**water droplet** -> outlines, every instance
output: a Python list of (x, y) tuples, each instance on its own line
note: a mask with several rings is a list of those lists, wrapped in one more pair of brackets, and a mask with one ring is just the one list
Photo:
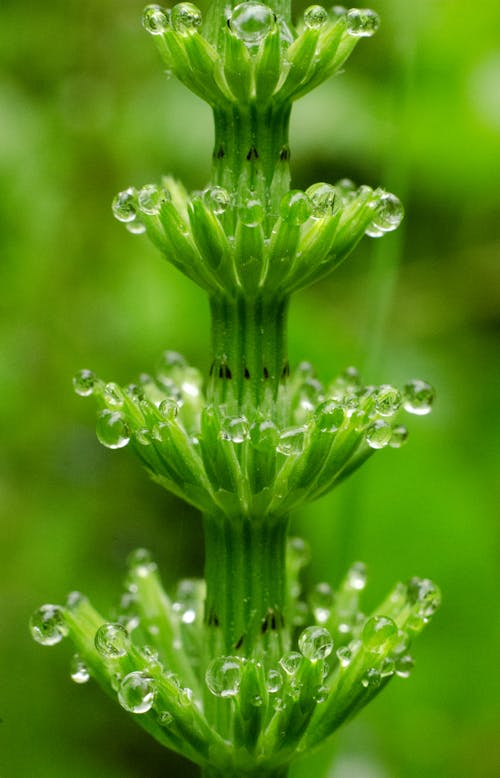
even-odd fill
[(173, 723), (174, 719), (173, 715), (169, 712), (167, 711), (163, 711), (159, 713), (158, 720), (159, 722), (162, 727), (167, 727), (171, 725)]
[(365, 588), (367, 579), (366, 568), (365, 564), (362, 562), (355, 562), (350, 568), (347, 573), (347, 584), (349, 588), (359, 591), (363, 590)]
[(303, 659), (303, 654), (293, 651), (289, 651), (278, 661), (284, 671), (290, 676), (293, 676), (298, 670), (302, 663)]
[(120, 685), (118, 693), (118, 700), (122, 707), (129, 712), (136, 714), (143, 714), (151, 710), (154, 704), (156, 692), (153, 679), (144, 672), (140, 671), (133, 671), (124, 677)]
[(322, 704), (320, 703), (325, 702), (328, 697), (328, 692), (329, 694), (328, 688), (324, 686), (320, 686), (315, 692), (313, 698), (317, 704)]
[(330, 584), (323, 582), (316, 585), (311, 594), (310, 599), (311, 606), (314, 614), (315, 619), (318, 623), (323, 624), (327, 622), (331, 614), (331, 610), (334, 600), (334, 594)]
[(117, 194), (112, 203), (112, 208), (115, 218), (124, 223), (131, 223), (136, 217), (136, 190), (132, 187), (131, 187)]
[(315, 414), (315, 423), (319, 430), (325, 432), (335, 432), (341, 427), (344, 420), (344, 409), (335, 402), (330, 400), (327, 400), (319, 405), (316, 409)]
[(157, 566), (153, 559), (150, 551), (143, 548), (139, 548), (130, 553), (127, 559), (127, 565), (129, 569), (135, 576), (144, 578), (157, 570)]
[(416, 615), (424, 619), (429, 619), (441, 605), (441, 593), (437, 586), (429, 579), (423, 579), (415, 577), (409, 580), (407, 586), (407, 595), (408, 601), (412, 606), (416, 606), (415, 609)]
[(317, 183), (308, 188), (306, 192), (311, 201), (312, 207), (312, 218), (319, 219), (332, 215), (334, 210), (336, 195), (336, 188), (326, 183)]
[(256, 227), (263, 221), (265, 214), (265, 210), (261, 201), (255, 198), (250, 198), (240, 205), (238, 209), (238, 214), (241, 222), (248, 227)]
[(240, 686), (242, 671), (242, 660), (238, 657), (218, 657), (211, 662), (208, 667), (205, 676), (206, 683), (211, 693), (218, 697), (225, 698), (233, 697), (237, 695)]
[(220, 438), (223, 440), (238, 444), (243, 442), (249, 438), (249, 425), (247, 419), (243, 416), (239, 416), (237, 417), (224, 417), (222, 424), (222, 428), (220, 432)]
[[(351, 200), (355, 197), (357, 191), (356, 186), (352, 180), (347, 178), (344, 178), (335, 183), (335, 188), (337, 193), (340, 198), (343, 205), (347, 204)], [(345, 14), (345, 8), (344, 11)]]
[(325, 25), (328, 19), (328, 14), (325, 8), (319, 5), (310, 5), (304, 12), (304, 23), (307, 28), (314, 29), (319, 29)]
[(90, 675), (87, 665), (77, 653), (72, 659), (70, 669), (70, 676), (73, 681), (78, 684), (83, 684), (89, 681)]
[(73, 611), (82, 605), (88, 602), (87, 597), (79, 591), (72, 591), (67, 595), (66, 602), (66, 609)]
[(333, 649), (333, 640), (329, 632), (324, 627), (316, 626), (306, 627), (299, 637), (298, 643), (301, 653), (312, 662), (325, 659), (330, 655)]
[(100, 655), (107, 659), (117, 659), (126, 655), (129, 644), (129, 636), (127, 630), (122, 624), (116, 623), (108, 623), (102, 625), (96, 632), (94, 641), (96, 649)]
[(161, 35), (169, 26), (168, 12), (159, 5), (149, 5), (144, 9), (142, 23), (145, 30), (152, 35)]
[(105, 446), (112, 449), (118, 449), (127, 445), (130, 440), (130, 433), (125, 418), (121, 412), (104, 409), (97, 415), (96, 432), (98, 440)]
[(367, 232), (372, 237), (379, 237), (383, 234), (394, 230), (398, 228), (404, 216), (404, 209), (402, 203), (394, 194), (383, 192), (374, 207), (374, 218)]
[(170, 398), (161, 401), (158, 407), (160, 413), (166, 420), (170, 421), (174, 421), (178, 414), (179, 406), (175, 399)]
[(312, 211), (312, 205), (308, 196), (300, 190), (292, 190), (283, 196), (280, 202), (280, 214), (282, 219), (292, 225), (299, 226), (306, 222), (310, 216)]
[(277, 444), (279, 440), (280, 432), (272, 420), (265, 420), (264, 421), (255, 423), (250, 427), (250, 437), (253, 447), (259, 451), (266, 451), (275, 450)]
[(380, 672), (381, 678), (385, 678), (390, 677), (394, 675), (395, 669), (395, 663), (393, 659), (387, 656), (383, 661), (380, 667)]
[(390, 446), (395, 449), (400, 448), (406, 443), (408, 436), (408, 431), (406, 427), (401, 425), (393, 428), (391, 438), (389, 442)]
[(103, 396), (104, 400), (108, 406), (112, 408), (117, 410), (123, 407), (125, 398), (121, 389), (117, 384), (112, 382), (105, 385), (103, 392)]
[(402, 399), (401, 393), (397, 389), (390, 385), (381, 385), (378, 389), (375, 395), (375, 408), (377, 413), (384, 417), (389, 417), (394, 415), (399, 409), (401, 405)]
[(375, 668), (369, 668), (363, 677), (361, 683), (365, 688), (372, 687), (378, 687), (381, 682), (381, 675), (379, 671)]
[(63, 610), (59, 606), (51, 604), (45, 604), (40, 607), (32, 616), (30, 620), (30, 628), (32, 636), (37, 643), (46, 646), (51, 646), (59, 643), (62, 639), (68, 635), (69, 630), (64, 618)]
[(200, 10), (196, 5), (187, 2), (185, 3), (179, 3), (173, 7), (171, 13), (172, 25), (175, 31), (181, 34), (186, 35), (196, 32), (202, 23), (202, 14)]
[(396, 675), (402, 678), (409, 678), (414, 667), (414, 662), (413, 658), (409, 654), (404, 656), (396, 659), (394, 667)]
[(393, 642), (398, 633), (398, 627), (392, 619), (382, 616), (375, 616), (367, 620), (362, 632), (362, 639), (368, 651), (375, 653), (382, 653), (386, 651), (389, 643)]
[(275, 15), (271, 8), (261, 3), (250, 1), (239, 4), (235, 7), (230, 18), (230, 28), (235, 35), (247, 45), (252, 46), (258, 45), (269, 32), (273, 29), (275, 22)]
[(133, 222), (126, 223), (126, 228), (131, 234), (138, 235), (144, 234), (146, 230), (145, 224), (140, 220), (136, 218)]
[(165, 188), (152, 184), (142, 187), (138, 194), (138, 206), (140, 211), (148, 215), (158, 215), (160, 212), (162, 203), (169, 199), (170, 199), (170, 194)]
[(271, 694), (275, 694), (282, 688), (284, 679), (282, 674), (279, 670), (275, 669), (270, 669), (267, 675), (266, 685), (267, 691)]
[(346, 18), (346, 26), (348, 34), (354, 37), (371, 37), (378, 29), (380, 22), (378, 15), (373, 11), (369, 9), (358, 9), (354, 8), (348, 11)]
[(143, 427), (135, 431), (135, 438), (136, 442), (143, 446), (147, 446), (151, 444), (152, 441), (151, 436), (151, 431), (147, 428)]
[(216, 215), (220, 215), (224, 213), (230, 205), (231, 199), (229, 192), (224, 188), (217, 186), (213, 186), (204, 190), (203, 197), (205, 203)]
[(405, 385), (403, 392), (403, 405), (405, 410), (410, 413), (417, 415), (427, 415), (431, 411), (433, 403), (435, 399), (435, 391), (431, 385), (424, 381), (416, 379), (411, 381)]
[(340, 665), (344, 668), (348, 667), (352, 660), (353, 654), (352, 649), (348, 646), (342, 646), (337, 650), (336, 655), (339, 661)]
[(368, 445), (374, 449), (381, 449), (389, 444), (392, 436), (392, 427), (384, 421), (380, 420), (377, 420), (367, 428), (365, 438)]
[(182, 355), (175, 351), (167, 350), (162, 355), (159, 361), (157, 371), (158, 378), (163, 379), (171, 379), (172, 375), (179, 369), (183, 369), (187, 367), (187, 363), (185, 359)]
[(296, 428), (289, 428), (281, 432), (278, 445), (276, 447), (276, 451), (286, 456), (298, 455), (301, 454), (305, 446), (305, 434), (306, 430), (303, 426)]
[(94, 373), (90, 370), (85, 369), (78, 372), (73, 378), (73, 387), (76, 394), (83, 397), (92, 395), (97, 385), (97, 379)]

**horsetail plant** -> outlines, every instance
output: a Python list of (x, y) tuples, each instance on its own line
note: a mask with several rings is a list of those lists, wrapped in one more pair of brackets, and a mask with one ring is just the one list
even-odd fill
[(130, 447), (156, 482), (202, 511), (206, 544), (205, 580), (182, 580), (173, 599), (163, 590), (156, 565), (146, 550), (131, 555), (125, 593), (114, 621), (106, 621), (82, 594), (72, 592), (64, 606), (44, 605), (32, 616), (31, 633), (41, 645), (54, 645), (68, 634), (77, 649), (71, 676), (79, 684), (92, 677), (162, 744), (198, 764), (206, 778), (246, 776), (284, 777), (293, 759), (319, 745), (377, 694), (393, 676), (408, 677), (413, 663), (408, 649), (441, 602), (439, 591), (430, 580), (416, 578), (397, 584), (380, 606), (366, 616), (359, 607), (366, 576), (362, 563), (351, 566), (337, 592), (321, 582), (305, 597), (298, 578), (309, 554), (303, 541), (287, 538), (290, 511), (327, 493), (380, 448), (402, 446), (408, 433), (399, 420), (400, 410), (423, 416), (431, 410), (434, 392), (425, 381), (412, 380), (400, 391), (391, 385), (367, 386), (351, 367), (323, 386), (307, 362), (290, 371), (285, 337), (290, 294), (327, 275), (344, 260), (365, 234), (377, 238), (397, 228), (403, 216), (402, 204), (392, 193), (342, 180), (333, 185), (318, 182), (305, 191), (290, 190), (288, 127), (292, 103), (341, 68), (360, 39), (376, 32), (380, 20), (372, 10), (309, 6), (297, 26), (292, 26), (289, 0), (275, 0), (268, 6), (254, 0), (238, 4), (214, 0), (204, 20), (198, 7), (182, 2), (169, 10), (153, 4), (144, 10), (143, 27), (153, 36), (165, 66), (214, 109), (215, 135), (212, 176), (206, 190), (189, 193), (172, 178), (119, 193), (113, 203), (113, 214), (133, 233), (146, 233), (166, 258), (208, 293), (212, 320), (212, 364), (207, 381), (176, 352), (165, 352), (157, 371), (126, 387), (103, 381), (86, 369), (73, 379), (77, 395), (93, 396), (98, 406), (97, 437), (108, 449)]

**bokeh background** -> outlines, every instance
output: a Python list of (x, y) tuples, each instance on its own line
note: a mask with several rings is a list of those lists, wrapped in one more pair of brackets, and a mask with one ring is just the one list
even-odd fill
[[(193, 768), (162, 750), (92, 684), (79, 688), (68, 679), (69, 645), (49, 651), (31, 642), (26, 622), (40, 602), (61, 602), (69, 590), (82, 589), (106, 612), (118, 596), (126, 554), (136, 546), (154, 547), (166, 585), (202, 571), (203, 541), (196, 513), (154, 486), (127, 453), (103, 450), (94, 439), (92, 403), (73, 396), (70, 376), (84, 366), (104, 377), (125, 382), (152, 366), (163, 349), (174, 348), (205, 369), (209, 363), (208, 311), (204, 295), (162, 260), (144, 238), (131, 236), (112, 218), (109, 205), (116, 191), (172, 173), (194, 189), (208, 181), (212, 138), (211, 114), (202, 102), (165, 76), (151, 40), (140, 28), (141, 0), (48, 0), (44, 2), (3, 0), (0, 11), (0, 280), (2, 312), (0, 338), (1, 517), (0, 612), (0, 774), (6, 778), (90, 778), (156, 778), (197, 775)], [(416, 669), (408, 681), (397, 680), (323, 751), (294, 770), (294, 778), (313, 775), (335, 778), (491, 778), (500, 774), (498, 730), (499, 670), (498, 552), (500, 219), (500, 9), (494, 0), (373, 0), (384, 21), (378, 36), (359, 45), (342, 76), (332, 80), (295, 106), (291, 132), (294, 186), (347, 177), (398, 192), (407, 206), (405, 226), (380, 241), (366, 240), (336, 275), (297, 296), (291, 309), (290, 348), (292, 361), (312, 360), (325, 380), (354, 362), (370, 382), (402, 382), (423, 376), (438, 388), (439, 400), (431, 417), (410, 420), (411, 442), (401, 451), (380, 452), (352, 481), (294, 518), (294, 531), (310, 539), (315, 559), (307, 577), (336, 583), (352, 560), (365, 559), (370, 573), (367, 608), (396, 580), (415, 574), (433, 577), (443, 588), (444, 607), (415, 647)]]

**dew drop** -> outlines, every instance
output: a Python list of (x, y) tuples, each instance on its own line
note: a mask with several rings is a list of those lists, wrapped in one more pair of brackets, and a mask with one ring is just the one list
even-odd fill
[(257, 227), (264, 220), (265, 212), (262, 202), (258, 199), (252, 197), (241, 204), (238, 210), (240, 220), (246, 227)]
[(153, 706), (155, 698), (156, 692), (153, 679), (145, 673), (141, 671), (133, 671), (124, 677), (120, 685), (118, 692), (118, 700), (122, 707), (129, 712), (136, 714), (143, 714), (148, 712)]
[(202, 23), (202, 14), (199, 8), (194, 4), (186, 2), (175, 5), (172, 9), (171, 13), (172, 25), (175, 31), (183, 35), (187, 35), (196, 32)]
[(375, 616), (367, 620), (362, 632), (362, 639), (368, 651), (375, 653), (382, 653), (387, 650), (388, 643), (393, 641), (398, 633), (398, 627), (392, 619), (382, 616)]
[(330, 655), (333, 649), (333, 640), (329, 632), (324, 627), (316, 626), (310, 626), (305, 629), (299, 637), (298, 643), (301, 653), (312, 662), (325, 659)]
[(304, 427), (300, 427), (296, 428), (289, 428), (281, 432), (278, 444), (276, 447), (276, 451), (286, 456), (295, 456), (301, 454), (305, 446), (305, 433), (306, 431)]
[(92, 395), (96, 389), (97, 379), (94, 373), (90, 370), (85, 369), (78, 372), (73, 378), (72, 382), (75, 393), (83, 397)]
[(235, 417), (225, 417), (222, 422), (222, 428), (220, 432), (220, 436), (222, 440), (229, 441), (236, 444), (242, 443), (249, 438), (249, 425), (247, 419), (243, 416), (239, 416)]
[(315, 423), (319, 430), (323, 432), (335, 432), (341, 427), (344, 420), (344, 409), (335, 402), (330, 400), (327, 400), (319, 405), (316, 409), (315, 414)]
[(358, 9), (354, 8), (348, 11), (346, 18), (346, 26), (348, 34), (354, 37), (371, 37), (378, 29), (380, 22), (378, 15), (370, 9)]
[(381, 680), (381, 674), (377, 669), (372, 667), (367, 670), (360, 683), (366, 688), (372, 687), (376, 688), (376, 687), (380, 686)]
[(131, 187), (117, 194), (113, 201), (112, 206), (113, 213), (116, 219), (125, 223), (131, 223), (136, 217), (136, 190), (132, 187)]
[(353, 653), (350, 647), (346, 646), (342, 646), (336, 651), (336, 655), (340, 664), (340, 666), (344, 668), (348, 667), (352, 660)]
[(239, 4), (235, 7), (230, 18), (230, 27), (233, 33), (248, 46), (253, 46), (258, 45), (269, 32), (273, 29), (275, 22), (275, 15), (271, 8), (261, 3), (250, 1)]
[(275, 450), (279, 440), (280, 432), (272, 420), (265, 420), (264, 421), (255, 423), (250, 427), (250, 437), (253, 447), (258, 451), (268, 451)]
[(133, 222), (126, 223), (126, 228), (129, 233), (136, 235), (140, 235), (145, 233), (146, 227), (142, 220), (136, 218)]
[(311, 201), (312, 207), (312, 218), (319, 219), (332, 215), (334, 210), (336, 195), (336, 188), (326, 183), (317, 183), (308, 188), (306, 192)]
[(310, 5), (304, 12), (304, 23), (307, 28), (314, 29), (321, 29), (326, 23), (328, 19), (328, 14), (325, 8), (320, 5)]
[(398, 228), (401, 223), (404, 216), (404, 209), (402, 203), (394, 194), (383, 192), (378, 200), (375, 204), (374, 217), (368, 231), (371, 237), (379, 237), (386, 232), (390, 232)]
[(323, 624), (327, 622), (331, 614), (331, 610), (334, 600), (334, 594), (330, 584), (323, 582), (316, 585), (310, 596), (310, 601), (315, 619), (319, 624)]
[(122, 391), (120, 387), (115, 383), (109, 382), (104, 388), (103, 392), (103, 396), (104, 400), (109, 407), (115, 410), (121, 409), (123, 407), (125, 398)]
[(66, 602), (66, 608), (71, 611), (73, 611), (77, 609), (81, 606), (88, 602), (87, 597), (79, 591), (72, 591), (67, 595)]
[(280, 216), (286, 222), (295, 226), (299, 226), (306, 222), (310, 216), (312, 211), (312, 205), (308, 196), (300, 190), (292, 190), (283, 196), (280, 202)]
[(206, 683), (211, 693), (218, 697), (227, 698), (236, 696), (240, 687), (242, 671), (242, 660), (238, 657), (227, 656), (229, 657), (218, 657), (211, 662), (208, 667), (205, 676)]
[(283, 675), (279, 670), (275, 669), (270, 669), (267, 675), (266, 686), (267, 690), (270, 694), (274, 694), (278, 692), (282, 688), (283, 684)]
[(37, 643), (46, 646), (50, 646), (55, 645), (68, 635), (69, 630), (64, 618), (63, 610), (59, 606), (51, 604), (45, 604), (40, 607), (32, 616), (30, 620), (30, 628), (32, 636)]
[(203, 197), (205, 203), (216, 215), (220, 215), (224, 213), (230, 205), (231, 199), (229, 192), (224, 187), (214, 186), (204, 190)]
[(137, 197), (139, 210), (143, 213), (149, 215), (158, 215), (161, 209), (162, 203), (171, 198), (167, 190), (154, 184), (143, 186), (139, 192)]
[(402, 678), (409, 678), (414, 667), (414, 660), (410, 655), (406, 655), (396, 659), (394, 667), (396, 675)]
[(390, 446), (395, 449), (400, 448), (406, 443), (408, 436), (408, 431), (406, 427), (400, 425), (393, 428), (391, 438), (389, 442)]
[(130, 434), (124, 415), (119, 411), (112, 411), (108, 409), (104, 409), (97, 415), (96, 434), (98, 439), (102, 445), (112, 449), (118, 449), (127, 445), (130, 440)]
[(142, 20), (143, 28), (149, 33), (153, 35), (161, 35), (169, 26), (168, 12), (159, 5), (148, 5), (144, 10)]
[(290, 676), (295, 675), (301, 665), (303, 660), (303, 656), (300, 652), (290, 651), (285, 654), (279, 661), (279, 663), (283, 670)]
[(351, 179), (345, 178), (336, 182), (335, 186), (337, 193), (340, 198), (343, 205), (347, 203), (355, 197), (357, 189), (355, 183)]
[(90, 675), (89, 671), (87, 666), (80, 656), (76, 654), (72, 659), (70, 669), (70, 676), (73, 681), (78, 684), (83, 684), (89, 681)]
[(160, 414), (168, 421), (174, 421), (178, 414), (179, 406), (175, 399), (168, 398), (161, 401), (158, 407)]
[(187, 367), (187, 363), (183, 355), (175, 351), (167, 350), (162, 355), (159, 362), (157, 371), (160, 378), (170, 378), (175, 370), (179, 368), (183, 368)]
[(163, 711), (159, 713), (158, 720), (159, 722), (162, 727), (167, 727), (171, 725), (173, 723), (174, 719), (173, 715), (169, 712), (167, 711)]
[(384, 421), (378, 419), (367, 428), (365, 438), (368, 445), (374, 449), (381, 449), (389, 444), (392, 436), (392, 427)]
[(350, 589), (360, 591), (364, 589), (366, 585), (367, 577), (365, 564), (362, 562), (355, 562), (350, 568), (347, 573), (347, 584)]
[(108, 623), (102, 625), (96, 632), (94, 641), (96, 649), (101, 656), (107, 659), (118, 659), (126, 655), (129, 644), (129, 636), (127, 630), (122, 624), (116, 623)]
[(149, 429), (145, 427), (135, 430), (135, 438), (136, 442), (143, 446), (149, 446), (152, 441), (151, 437), (151, 433)]
[(393, 659), (387, 656), (383, 661), (380, 667), (380, 672), (381, 678), (385, 678), (393, 676), (395, 671), (395, 663)]
[(401, 405), (402, 399), (401, 393), (397, 389), (390, 385), (381, 385), (378, 389), (375, 396), (375, 408), (377, 413), (384, 417), (389, 417), (394, 415), (399, 409)]
[(424, 381), (416, 379), (411, 381), (405, 385), (403, 392), (403, 406), (406, 411), (415, 415), (426, 415), (431, 412), (432, 406), (435, 399), (435, 391), (431, 385)]
[(130, 571), (137, 577), (144, 578), (157, 570), (157, 566), (153, 559), (150, 551), (143, 548), (139, 548), (130, 553), (127, 559), (127, 565)]
[(439, 607), (441, 603), (441, 593), (437, 586), (429, 579), (423, 579), (415, 577), (409, 580), (407, 586), (407, 597), (409, 602), (412, 606), (416, 606), (416, 615), (424, 619), (429, 619)]

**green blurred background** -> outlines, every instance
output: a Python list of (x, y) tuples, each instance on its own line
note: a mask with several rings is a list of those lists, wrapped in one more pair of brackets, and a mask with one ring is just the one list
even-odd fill
[[(164, 347), (178, 350), (206, 370), (208, 363), (208, 311), (204, 295), (163, 261), (143, 237), (132, 237), (111, 217), (110, 200), (119, 189), (152, 181), (169, 171), (195, 189), (208, 180), (212, 138), (211, 116), (204, 104), (165, 76), (151, 40), (140, 28), (141, 0), (19, 2), (3, 0), (0, 12), (0, 217), (2, 316), (0, 337), (1, 511), (0, 774), (6, 778), (90, 778), (156, 778), (197, 775), (195, 769), (162, 750), (92, 684), (79, 688), (68, 679), (69, 645), (49, 652), (30, 641), (26, 622), (40, 602), (61, 602), (69, 589), (83, 589), (104, 612), (117, 598), (127, 553), (136, 546), (153, 547), (168, 587), (178, 578), (202, 573), (203, 541), (196, 513), (155, 487), (126, 452), (112, 453), (98, 446), (93, 431), (94, 408), (72, 394), (71, 375), (88, 366), (104, 377), (126, 382), (153, 365)], [(369, 567), (368, 607), (396, 580), (414, 574), (430, 576), (443, 587), (444, 607), (415, 648), (417, 666), (410, 681), (397, 680), (317, 757), (295, 768), (294, 777), (321, 775), (336, 778), (489, 778), (500, 774), (498, 730), (499, 670), (498, 560), (499, 314), (500, 11), (497, 3), (456, 0), (378, 0), (372, 4), (384, 19), (379, 35), (358, 47), (345, 71), (295, 106), (291, 133), (294, 186), (348, 177), (398, 192), (407, 206), (404, 228), (380, 241), (366, 240), (335, 276), (297, 296), (292, 307), (290, 346), (292, 362), (309, 358), (325, 380), (352, 362), (374, 383), (424, 377), (438, 388), (439, 400), (432, 416), (409, 421), (411, 440), (404, 450), (381, 452), (353, 480), (294, 519), (294, 531), (310, 539), (315, 557), (308, 578), (336, 583), (349, 563), (360, 557)]]

